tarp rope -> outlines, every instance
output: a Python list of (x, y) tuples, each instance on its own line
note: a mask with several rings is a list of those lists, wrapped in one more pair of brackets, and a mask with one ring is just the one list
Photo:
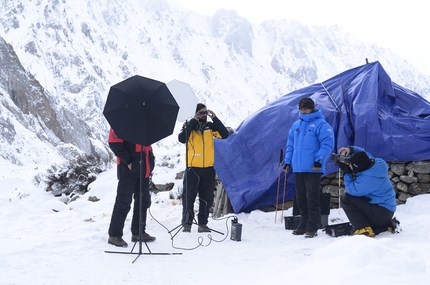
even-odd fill
[(336, 108), (339, 113), (341, 113), (339, 106), (337, 105), (329, 91), (327, 89), (324, 85), (325, 84), (321, 83), (322, 86), (325, 91), (330, 98), (333, 104)]
[[(337, 122), (339, 126), (340, 123), (341, 113), (341, 112), (340, 108), (335, 101), (333, 97), (324, 85), (325, 84), (321, 83), (322, 86), (325, 91), (331, 100), (332, 102), (339, 114)], [(335, 149), (338, 149), (337, 145), (335, 145)], [(337, 138), (337, 135), (336, 136)], [(336, 141), (335, 142), (336, 144)]]

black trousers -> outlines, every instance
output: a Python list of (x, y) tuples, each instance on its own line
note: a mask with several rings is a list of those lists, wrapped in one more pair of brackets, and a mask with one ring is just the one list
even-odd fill
[(354, 196), (344, 193), (341, 197), (341, 205), (345, 212), (350, 222), (355, 229), (359, 229), (371, 226), (375, 234), (378, 234), (384, 231), (386, 231), (394, 214), (394, 213), (383, 207), (375, 204), (370, 204), (368, 200), (364, 197), (358, 197)]
[(215, 178), (215, 171), (213, 167), (205, 168), (200, 168), (190, 167), (185, 172), (183, 182), (183, 191), (182, 200), (183, 207), (182, 224), (192, 224), (194, 217), (194, 203), (198, 193), (199, 197), (198, 225), (205, 225), (208, 223), (209, 211), (213, 204), (214, 200)]
[[(126, 218), (131, 208), (131, 203), (134, 197), (133, 215), (132, 218), (131, 229), (132, 235), (139, 235), (139, 221), (140, 201), (139, 197), (140, 193), (140, 177), (126, 176), (128, 177), (121, 177), (118, 183), (116, 200), (113, 209), (110, 225), (108, 232), (111, 237), (123, 237), (123, 230)], [(151, 204), (151, 198), (149, 190), (149, 178), (144, 178), (142, 182), (142, 230), (146, 230), (146, 222), (147, 210)]]
[(296, 200), (300, 213), (301, 217), (300, 222), (298, 228), (305, 229), (309, 232), (315, 232), (320, 228), (321, 224), (320, 196), (320, 180), (322, 174), (317, 172), (313, 173), (309, 172), (296, 172), (295, 175), (296, 196)]

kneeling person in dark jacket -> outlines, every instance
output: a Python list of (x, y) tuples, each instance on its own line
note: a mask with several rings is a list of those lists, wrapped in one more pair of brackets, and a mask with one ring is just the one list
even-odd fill
[(388, 176), (388, 167), (385, 161), (380, 158), (375, 158), (361, 147), (354, 146), (340, 148), (338, 153), (344, 153), (346, 156), (351, 155), (350, 161), (349, 165), (340, 162), (336, 162), (339, 167), (343, 170), (346, 192), (340, 197), (341, 201), (341, 205), (354, 229), (354, 235), (361, 234), (371, 237), (384, 231), (389, 231), (393, 232), (399, 222), (393, 216), (396, 209), (396, 205), (395, 192)]

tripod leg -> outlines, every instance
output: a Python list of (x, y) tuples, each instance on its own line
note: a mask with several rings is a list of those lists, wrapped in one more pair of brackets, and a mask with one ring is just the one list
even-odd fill
[(280, 182), (281, 170), (281, 166), (279, 166), (278, 173), (278, 183), (276, 196), (275, 207), (275, 224), (277, 220), (277, 218), (278, 203), (280, 188)]
[(139, 243), (139, 254), (142, 253), (142, 213), (143, 193), (143, 165), (142, 167), (143, 161), (143, 153), (141, 148), (140, 155), (140, 180), (139, 199), (140, 203), (139, 204), (139, 239), (138, 237)]
[(286, 180), (287, 174), (285, 174), (284, 177), (284, 184), (283, 197), (282, 212), (281, 223), (283, 222), (284, 218), (284, 207), (285, 203), (286, 187)]
[(171, 234), (171, 239), (172, 239), (180, 232), (183, 227), (183, 225), (181, 224), (177, 226), (176, 227), (169, 231), (167, 232), (170, 234), (177, 229), (177, 230), (172, 236)]
[(275, 205), (275, 224), (277, 220), (277, 218), (278, 202), (279, 198), (280, 186), (280, 179), (282, 168), (284, 155), (283, 154), (283, 149), (280, 149), (279, 167), (278, 170), (278, 182)]

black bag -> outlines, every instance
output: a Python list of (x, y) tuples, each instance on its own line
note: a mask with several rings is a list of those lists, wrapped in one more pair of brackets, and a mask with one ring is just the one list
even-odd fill
[(325, 226), (324, 230), (326, 233), (327, 234), (331, 236), (336, 237), (347, 235), (352, 235), (354, 229), (352, 225), (348, 222), (346, 223), (342, 223), (338, 224), (330, 225)]

